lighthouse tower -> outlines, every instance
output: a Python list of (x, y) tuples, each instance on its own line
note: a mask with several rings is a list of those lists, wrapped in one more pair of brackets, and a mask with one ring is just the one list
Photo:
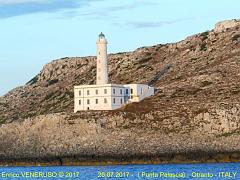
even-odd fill
[(101, 85), (108, 84), (108, 72), (107, 51), (107, 41), (104, 34), (102, 32), (99, 36), (99, 37), (96, 44), (97, 44), (97, 75), (96, 79), (97, 85)]
[(89, 110), (114, 110), (122, 107), (126, 104), (134, 102), (140, 102), (145, 98), (154, 95), (154, 87), (151, 87), (146, 84), (116, 84), (108, 82), (108, 70), (107, 47), (108, 43), (103, 33), (101, 33), (98, 38), (96, 43), (97, 47), (97, 70), (96, 85), (84, 85), (74, 86), (74, 112)]

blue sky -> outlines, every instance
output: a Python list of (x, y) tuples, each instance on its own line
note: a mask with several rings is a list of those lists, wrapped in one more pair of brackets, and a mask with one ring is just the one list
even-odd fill
[(97, 36), (101, 31), (105, 33), (109, 43), (109, 53), (125, 51), (131, 51), (139, 47), (178, 41), (183, 39), (187, 36), (197, 33), (212, 29), (215, 23), (222, 20), (229, 19), (240, 18), (240, 0), (126, 0), (32, 0), (0, 0), (0, 95), (4, 94), (13, 88), (24, 84), (34, 76), (39, 73), (43, 66), (54, 59), (65, 57), (95, 55), (95, 44)]

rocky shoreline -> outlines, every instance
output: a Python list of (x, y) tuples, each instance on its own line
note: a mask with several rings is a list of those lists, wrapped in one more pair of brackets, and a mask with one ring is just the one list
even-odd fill
[(0, 164), (13, 166), (18, 165), (94, 165), (133, 164), (139, 164), (186, 163), (219, 162), (240, 162), (240, 143), (239, 145), (240, 137), (237, 133), (229, 134), (204, 134), (198, 128), (187, 134), (172, 133), (170, 134), (163, 134), (159, 131), (130, 128), (128, 129), (116, 126), (110, 127), (107, 126), (108, 123), (116, 123), (113, 119), (103, 120), (101, 118), (97, 121), (80, 118), (71, 119), (69, 115), (61, 114), (53, 114), (27, 119), (21, 122), (15, 122), (3, 125), (0, 129), (0, 152), (1, 156), (0, 160)]
[(141, 164), (184, 164), (207, 163), (233, 163), (240, 162), (240, 152), (224, 153), (218, 153), (214, 152), (210, 153), (204, 152), (194, 152), (196, 153), (178, 154), (165, 154), (157, 156), (144, 156), (144, 155), (137, 157), (138, 156), (130, 157), (94, 157), (96, 156), (88, 157), (62, 157), (48, 158), (38, 159), (34, 158), (30, 159), (0, 159), (0, 166), (102, 166), (117, 165), (136, 164), (134, 165)]
[(114, 111), (90, 111), (73, 114), (73, 86), (81, 84), (94, 84), (96, 74), (95, 57), (83, 57), (63, 58), (52, 62), (45, 65), (42, 71), (24, 86), (14, 89), (0, 99), (0, 164), (5, 165), (79, 165), (141, 163), (183, 163), (206, 162), (239, 162), (240, 152), (240, 70), (240, 21), (234, 20), (216, 24), (216, 29), (191, 36), (182, 41), (176, 43), (139, 48), (132, 52), (113, 54), (109, 55), (109, 78), (112, 83), (141, 83), (153, 85), (157, 90), (155, 96), (144, 99), (142, 102), (129, 104), (122, 108)]

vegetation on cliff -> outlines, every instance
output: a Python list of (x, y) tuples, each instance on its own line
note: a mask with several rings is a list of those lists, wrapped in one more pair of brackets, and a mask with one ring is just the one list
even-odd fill
[[(240, 28), (238, 24), (222, 30), (219, 24), (218, 29), (191, 36), (182, 41), (176, 43), (139, 48), (134, 51), (109, 55), (109, 66), (110, 82), (115, 83), (145, 83), (153, 85), (156, 89), (156, 94), (152, 97), (148, 98), (141, 102), (129, 104), (121, 109), (113, 111), (96, 111), (73, 113), (73, 86), (81, 84), (94, 84), (96, 73), (96, 57), (83, 57), (63, 58), (47, 64), (40, 73), (26, 84), (11, 91), (0, 99), (0, 124), (4, 124), (0, 128), (0, 155), (12, 156), (18, 150), (18, 154), (24, 154), (28, 157), (41, 157), (48, 156), (55, 157), (62, 156), (69, 152), (71, 156), (83, 155), (87, 152), (95, 156), (103, 154), (112, 156), (122, 154), (145, 155), (155, 151), (155, 155), (168, 152), (176, 152), (183, 153), (195, 151), (220, 152), (240, 152), (240, 146), (234, 142), (239, 141), (240, 117), (240, 37)], [(60, 134), (52, 125), (46, 123), (46, 119), (59, 127)], [(52, 137), (45, 137), (44, 133), (52, 134)], [(122, 131), (121, 137), (115, 138)], [(149, 150), (139, 148), (146, 146)], [(27, 127), (21, 123), (29, 123)], [(39, 121), (45, 123), (37, 125)], [(90, 131), (85, 134), (80, 134), (86, 131)], [(49, 138), (53, 141), (44, 141)], [(7, 149), (14, 150), (8, 153)], [(17, 128), (19, 133), (14, 133)], [(113, 143), (108, 142), (108, 137)], [(195, 136), (200, 137), (197, 141)], [(12, 145), (13, 141), (18, 143)], [(188, 146), (185, 142), (191, 143)], [(101, 147), (102, 143), (106, 148)], [(122, 149), (124, 147), (129, 151)], [(169, 141), (162, 140), (164, 138)], [(182, 143), (177, 138), (181, 139)]]

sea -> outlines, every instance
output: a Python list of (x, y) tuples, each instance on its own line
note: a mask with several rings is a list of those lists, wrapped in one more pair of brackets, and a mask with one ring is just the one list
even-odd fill
[(69, 179), (92, 180), (96, 180), (107, 179), (111, 180), (116, 179), (126, 180), (145, 179), (169, 179), (167, 180), (176, 179), (225, 179), (240, 179), (240, 163), (205, 163), (201, 164), (174, 164), (152, 165), (122, 165), (100, 166), (63, 166), (41, 167), (0, 167), (0, 179), (11, 179), (15, 180), (22, 179)]

